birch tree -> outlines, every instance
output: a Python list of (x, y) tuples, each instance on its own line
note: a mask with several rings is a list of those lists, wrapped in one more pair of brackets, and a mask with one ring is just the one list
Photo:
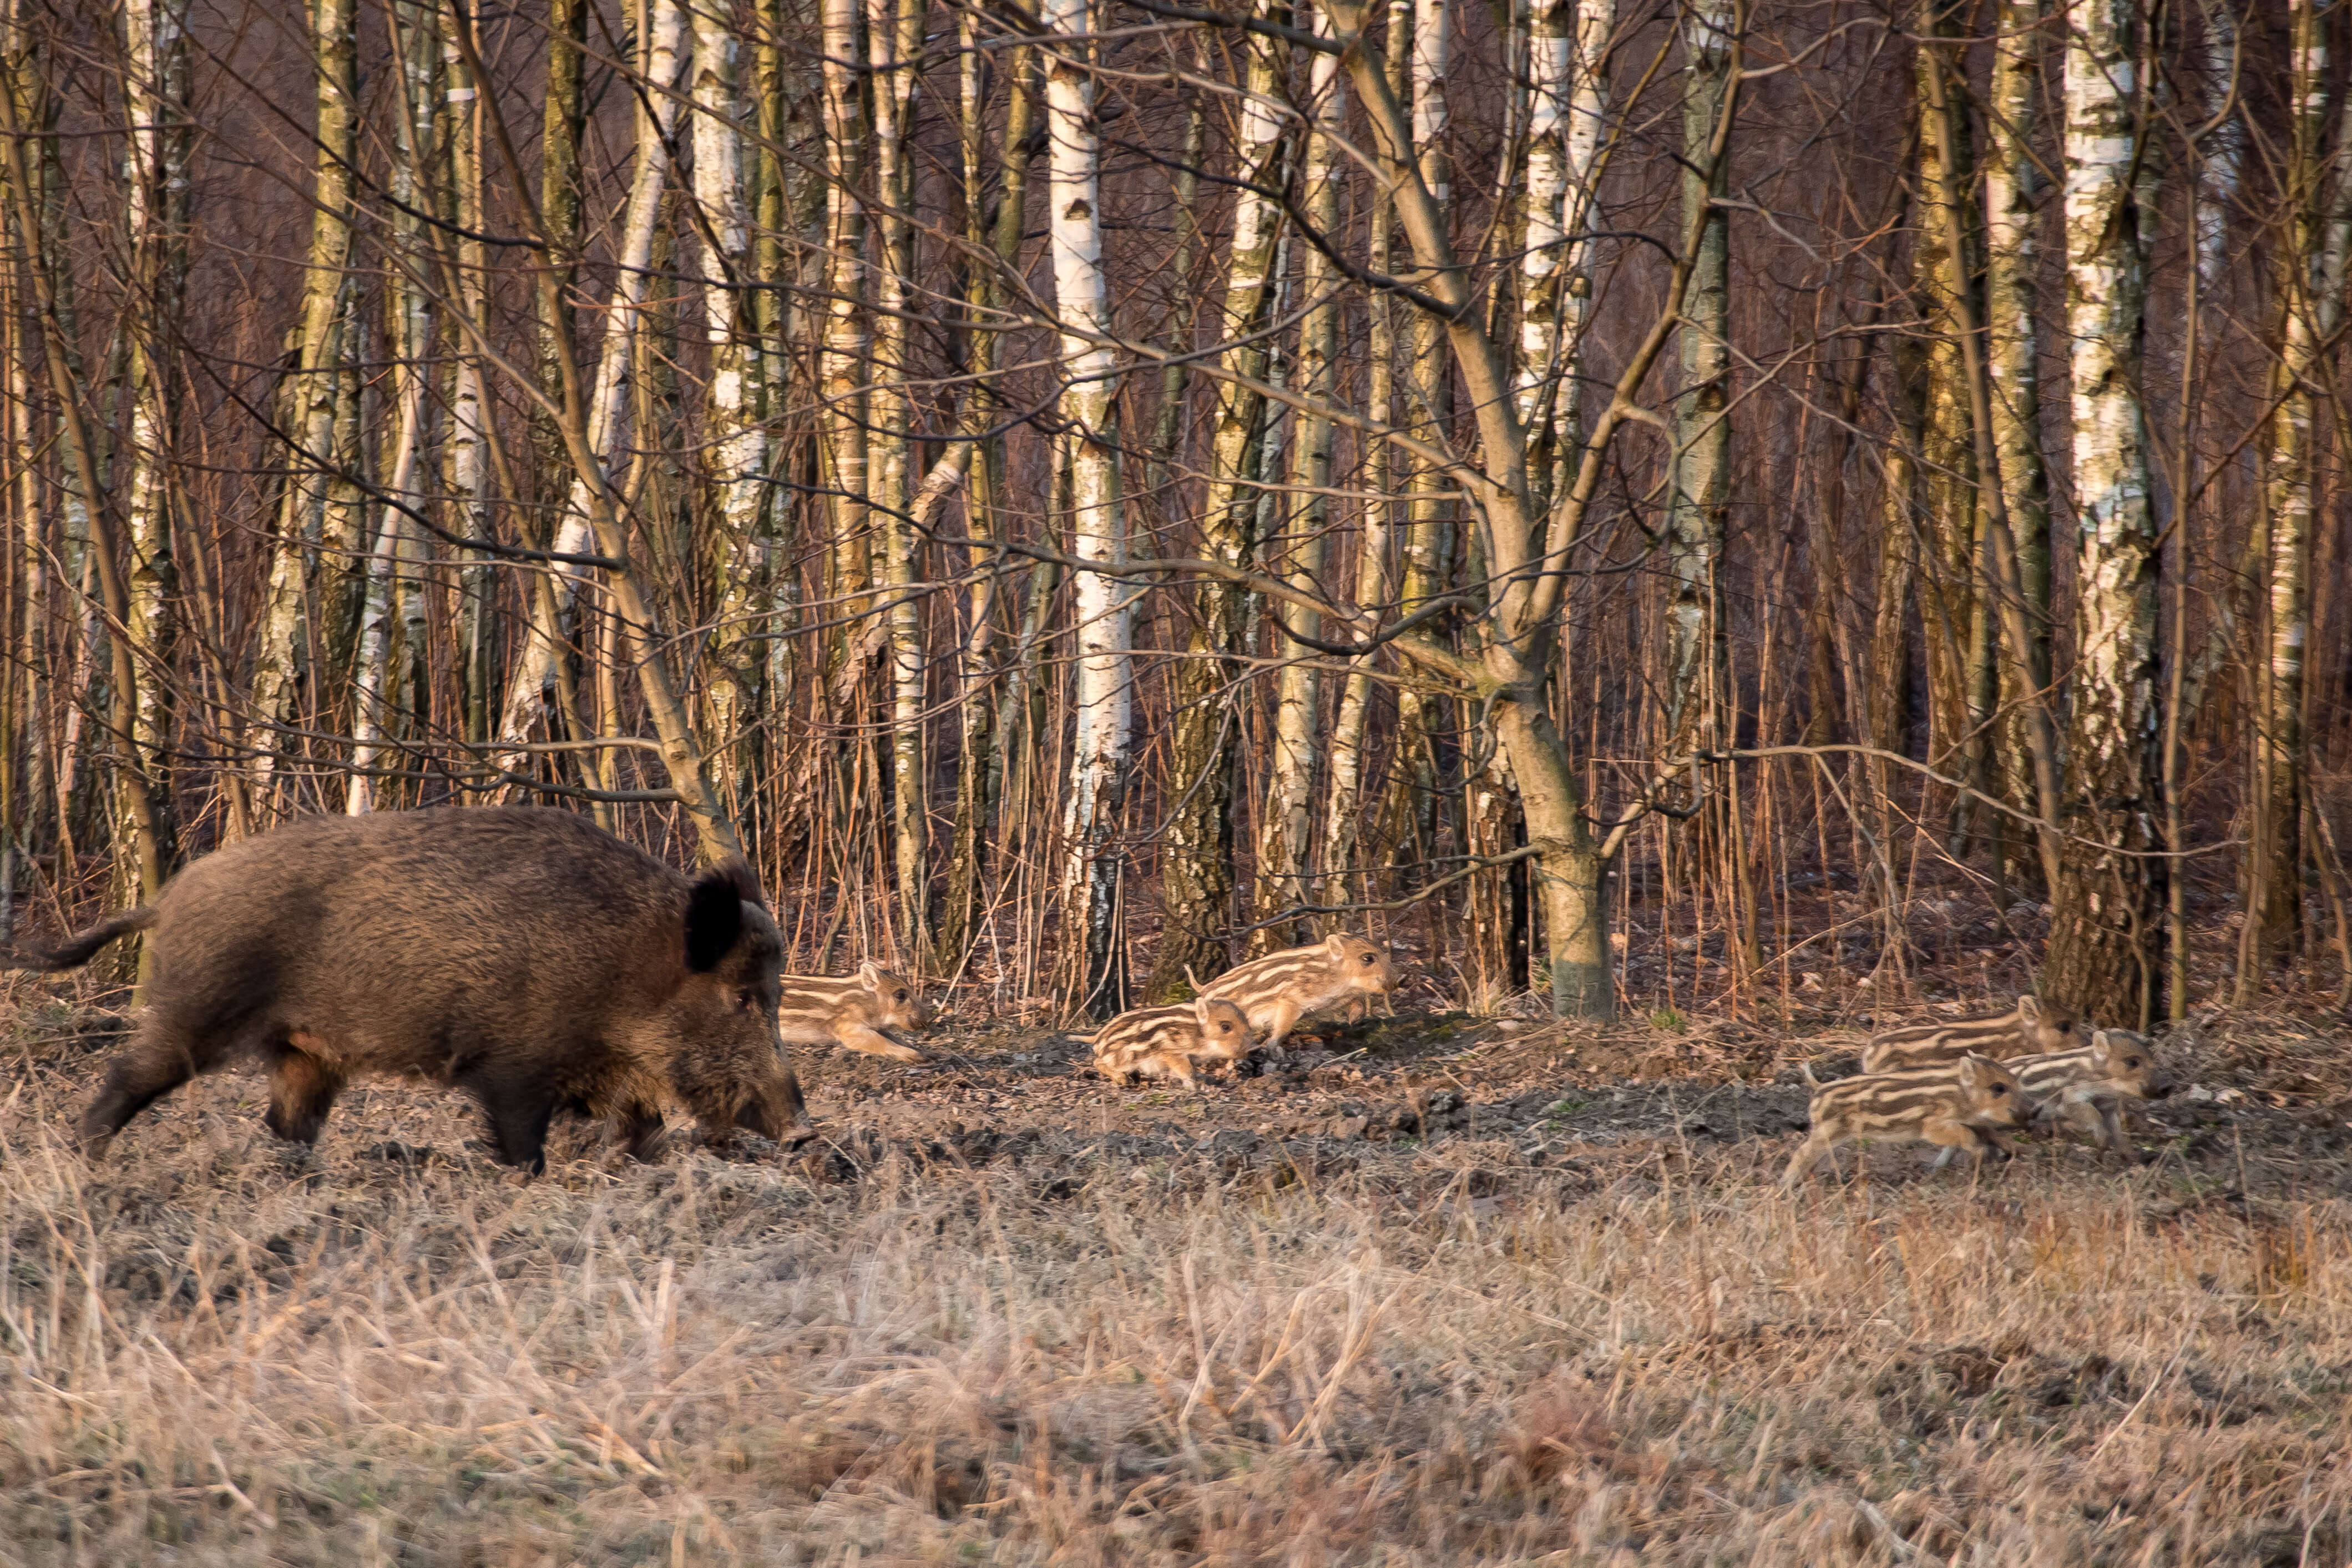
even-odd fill
[(929, 946), (928, 784), (924, 758), (925, 660), (921, 609), (916, 586), (922, 578), (922, 532), (916, 514), (911, 431), (916, 414), (904, 390), (910, 356), (909, 309), (914, 280), (913, 109), (916, 69), (922, 45), (921, 0), (868, 0), (868, 32), (880, 265), (876, 276), (876, 372), (869, 393), (870, 442), (880, 453), (873, 476), (881, 505), (891, 693), (890, 757), (893, 861), (902, 931), (919, 955)]
[[(568, 503), (551, 547), (557, 554), (577, 556), (586, 552), (593, 536), (594, 496), (616, 444), (649, 283), (654, 243), (670, 159), (668, 145), (675, 128), (686, 23), (678, 0), (653, 0), (645, 55), (646, 89), (629, 193), (617, 242), (612, 294), (608, 301), (594, 378), (587, 397), (584, 435), (595, 472), (581, 472), (578, 454), (567, 447), (567, 464), (572, 468)], [(570, 563), (551, 568), (550, 592), (527, 594), (528, 621), (524, 644), (507, 685), (498, 734), (503, 743), (526, 742), (554, 687), (562, 649), (560, 616), (567, 610), (587, 568)], [(569, 355), (568, 345), (554, 343), (548, 350), (558, 361)], [(506, 759), (509, 767), (520, 761), (518, 752)]]
[[(1189, 656), (1175, 671), (1171, 767), (1178, 794), (1161, 837), (1162, 936), (1145, 998), (1160, 1003), (1184, 994), (1188, 971), (1204, 982), (1226, 970), (1234, 888), (1233, 769), (1239, 734), (1234, 689), (1244, 642), (1241, 595), (1231, 580), (1211, 577), (1195, 585)], [(1277, 91), (1277, 51), (1270, 40), (1246, 36), (1235, 41), (1246, 62), (1234, 122), (1232, 164), (1237, 172), (1226, 281), (1222, 298), (1207, 313), (1221, 343), (1200, 545), (1203, 557), (1237, 569), (1252, 557), (1258, 492), (1251, 483), (1266, 402), (1256, 384), (1265, 374), (1268, 349), (1258, 331), (1270, 300), (1280, 222), (1279, 207), (1269, 196), (1282, 153), (1285, 117)]]
[[(124, 174), (130, 256), (129, 412), (124, 491), (129, 552), (126, 617), (121, 633), (159, 670), (170, 665), (175, 580), (170, 472), (175, 431), (173, 384), (185, 263), (184, 233), (188, 219), (188, 52), (184, 0), (127, 0), (123, 15), (126, 47), (124, 106), (128, 121)], [(142, 897), (157, 890), (140, 874), (142, 861), (157, 862), (167, 873), (175, 857), (169, 783), (170, 681), (154, 678), (140, 682), (131, 701), (129, 734), (117, 733), (113, 745), (135, 749), (137, 759), (118, 776), (116, 884)], [(152, 792), (143, 807), (154, 842), (141, 846), (142, 804), (132, 799), (134, 774)]]
[[(817, 366), (823, 479), (832, 529), (827, 576), (833, 615), (846, 625), (865, 610), (863, 592), (869, 580), (867, 411), (866, 405), (867, 343), (863, 298), (866, 282), (866, 206), (859, 195), (866, 135), (861, 111), (860, 68), (865, 54), (858, 0), (822, 0), (822, 128), (824, 148), (824, 338)], [(829, 670), (849, 656), (846, 629), (835, 636)]]
[(252, 717), (265, 730), (257, 737), (254, 786), (255, 805), (267, 821), (278, 738), (267, 729), (286, 717), (292, 691), (309, 552), (322, 524), (338, 386), (336, 374), (352, 231), (352, 182), (356, 157), (357, 93), (355, 15), (352, 0), (312, 0), (311, 37), (315, 74), (316, 155), (312, 182), (314, 199), (290, 395), (283, 401), (290, 440), (284, 499), (271, 546), (249, 690)]
[[(1072, 427), (1069, 531), (1072, 555), (1081, 563), (1120, 563), (1125, 552), (1113, 420), (1115, 357), (1107, 341), (1112, 326), (1102, 247), (1099, 132), (1096, 121), (1096, 85), (1086, 53), (1092, 19), (1087, 0), (1047, 0), (1041, 16), (1056, 40), (1048, 49), (1045, 94), (1049, 169), (1049, 243), (1060, 333), (1061, 414)], [(1068, 859), (1064, 877), (1064, 931), (1073, 955), (1084, 954), (1077, 998), (1093, 1016), (1106, 1017), (1127, 1005), (1117, 925), (1118, 855), (1113, 842), (1128, 758), (1131, 697), (1129, 668), (1131, 610), (1128, 591), (1111, 574), (1079, 571), (1072, 610), (1078, 650), (1073, 703), (1076, 717), (1064, 820)]]
[[(2042, 0), (2002, 0), (1994, 44), (1984, 177), (1987, 350), (1990, 407), (2004, 506), (2013, 537), (2024, 614), (2031, 634), (2028, 658), (2006, 657), (2000, 669), (2002, 792), (2015, 805), (2038, 804), (2025, 726), (2032, 695), (2050, 689), (2051, 521), (2049, 485), (2041, 437), (2039, 322), (2036, 312), (2043, 180), (2031, 136), (2042, 110), (2041, 37)], [(2003, 848), (2004, 874), (2039, 881), (2039, 858)], [(2004, 847), (2015, 835), (2014, 825), (2001, 818)]]
[(1717, 710), (1723, 694), (1724, 611), (1720, 567), (1729, 493), (1728, 226), (1719, 201), (1728, 193), (1727, 161), (1706, 159), (1729, 82), (1733, 8), (1720, 0), (1697, 0), (1683, 22), (1686, 80), (1684, 102), (1683, 210), (1685, 225), (1699, 233), (1678, 340), (1681, 378), (1675, 410), (1667, 531), (1670, 581), (1667, 730), (1672, 749), (1718, 744)]
[(2289, 16), (2288, 121), (2282, 207), (2284, 214), (2274, 263), (2280, 340), (2256, 543), (2248, 552), (2263, 556), (2265, 605), (2261, 625), (2263, 655), (2255, 673), (2251, 778), (2252, 826), (2245, 865), (2244, 910), (2238, 994), (2241, 1005), (2251, 1001), (2272, 955), (2290, 949), (2301, 926), (2302, 870), (2304, 655), (2308, 628), (2310, 558), (2315, 509), (2314, 415), (2321, 373), (2315, 283), (2322, 242), (2321, 188), (2327, 98), (2326, 35), (2315, 0), (2293, 0)]
[[(1306, 246), (1299, 284), (1301, 293), (1296, 384), (1307, 401), (1296, 420), (1288, 522), (1279, 550), (1292, 583), (1307, 594), (1319, 588), (1326, 563), (1334, 426), (1324, 411), (1334, 404), (1338, 384), (1339, 273), (1320, 246)], [(1273, 769), (1261, 821), (1257, 858), (1261, 920), (1286, 906), (1309, 903), (1308, 853), (1313, 842), (1313, 789), (1320, 730), (1318, 671), (1307, 659), (1286, 661), (1277, 678)], [(1346, 106), (1336, 57), (1320, 51), (1310, 58), (1307, 88), (1310, 127), (1302, 141), (1300, 185), (1305, 220), (1321, 236), (1337, 236), (1339, 226), (1339, 172), (1338, 144)], [(1318, 635), (1322, 626), (1311, 610), (1278, 611), (1307, 636)], [(1294, 921), (1286, 934), (1297, 942), (1314, 940), (1312, 921)], [(1328, 16), (1318, 11), (1313, 18), (1318, 36), (1328, 37)], [(1272, 945), (1282, 945), (1283, 930), (1270, 926), (1264, 931)]]
[(719, 591), (713, 651), (716, 678), (709, 683), (714, 744), (740, 769), (740, 730), (760, 692), (759, 644), (747, 642), (755, 584), (763, 569), (761, 513), (767, 491), (765, 435), (757, 419), (757, 334), (751, 324), (749, 216), (745, 203), (738, 45), (730, 6), (698, 0), (692, 8), (691, 83), (693, 185), (700, 238), (703, 331), (709, 357), (703, 408), (707, 479), (715, 503), (717, 527), (710, 535)]
[(2064, 200), (2077, 554), (2076, 663), (2071, 679), (2066, 784), (2069, 813), (2043, 983), (2051, 998), (2091, 1016), (2144, 1025), (2155, 996), (2161, 860), (2147, 856), (2158, 843), (2156, 635), (2157, 536), (2149, 490), (2147, 424), (2138, 382), (2147, 284), (2136, 114), (2145, 63), (2137, 0), (2092, 0), (2080, 12), (2065, 47)]

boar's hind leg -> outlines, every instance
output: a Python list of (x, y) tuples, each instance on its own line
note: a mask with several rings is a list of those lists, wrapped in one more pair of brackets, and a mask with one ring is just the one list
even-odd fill
[(84, 1152), (91, 1158), (98, 1158), (125, 1124), (153, 1101), (181, 1086), (214, 1061), (210, 1053), (200, 1056), (205, 1037), (152, 1007), (141, 1021), (134, 1042), (113, 1059), (101, 1092), (83, 1114), (79, 1130)]
[(275, 1054), (270, 1071), (270, 1103), (264, 1123), (273, 1134), (289, 1142), (314, 1144), (335, 1100), (347, 1080), (341, 1072), (303, 1051), (289, 1047)]

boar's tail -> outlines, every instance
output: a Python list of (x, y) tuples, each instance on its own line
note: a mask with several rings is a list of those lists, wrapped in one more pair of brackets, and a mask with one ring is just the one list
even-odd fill
[(0, 959), (0, 969), (51, 972), (73, 969), (88, 962), (101, 949), (122, 935), (152, 926), (159, 916), (152, 906), (141, 906), (110, 917), (68, 938), (56, 947), (46, 948), (27, 943), (14, 944)]

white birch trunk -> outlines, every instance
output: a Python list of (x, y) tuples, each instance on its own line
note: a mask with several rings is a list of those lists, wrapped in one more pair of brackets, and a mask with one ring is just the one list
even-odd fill
[[(1318, 749), (1319, 682), (1311, 650), (1281, 640), (1272, 651), (1285, 661), (1277, 679), (1274, 766), (1268, 798), (1260, 817), (1259, 870), (1263, 912), (1309, 901), (1307, 851), (1313, 841), (1313, 785)], [(1310, 595), (1322, 588), (1334, 435), (1331, 420), (1303, 410), (1297, 419), (1287, 536), (1283, 542), (1288, 580)], [(1304, 143), (1301, 187), (1307, 221), (1320, 233), (1336, 236), (1340, 212), (1336, 140), (1345, 118), (1345, 91), (1335, 56), (1318, 52), (1310, 61), (1307, 96), (1314, 124)], [(1304, 395), (1322, 405), (1335, 400), (1339, 344), (1338, 270), (1319, 248), (1307, 246), (1300, 282), (1303, 295), (1296, 382)], [(1276, 607), (1284, 621), (1308, 636), (1320, 636), (1320, 617), (1295, 605)], [(1290, 932), (1299, 942), (1313, 940), (1315, 921), (1294, 921)], [(1328, 14), (1318, 8), (1314, 22), (1318, 36), (1330, 36)]]
[[(317, 466), (331, 449), (338, 379), (331, 369), (340, 354), (341, 310), (350, 245), (350, 185), (356, 140), (355, 17), (352, 0), (316, 0), (312, 19), (318, 152), (313, 186), (315, 197), (299, 344), (290, 394), (283, 402), (298, 449), (289, 454), (285, 496), (271, 552), (250, 689), (252, 716), (265, 725), (284, 719), (291, 692), (310, 547), (320, 530), (327, 485)], [(271, 815), (269, 785), (278, 742), (266, 732), (255, 738), (254, 805), (258, 826), (266, 826)]]
[[(405, 535), (412, 531), (405, 513), (399, 506), (383, 505), (373, 509), (381, 515), (363, 562), (363, 592), (359, 637), (353, 658), (353, 771), (346, 795), (345, 813), (359, 816), (376, 808), (377, 782), (365, 772), (375, 766), (382, 752), (380, 742), (389, 730), (387, 710), (396, 690), (394, 658), (399, 606), (397, 582)], [(402, 346), (397, 436), (384, 483), (389, 496), (414, 505), (415, 477), (424, 425), (425, 372), (422, 361), (412, 356), (415, 340)], [(396, 305), (398, 321), (404, 330), (409, 318), (405, 306)]]
[[(1081, 37), (1092, 27), (1088, 0), (1047, 0), (1042, 14), (1048, 32), (1065, 38), (1047, 56), (1046, 108), (1049, 157), (1049, 242), (1060, 334), (1061, 416), (1072, 425), (1070, 552), (1081, 562), (1120, 562), (1125, 554), (1112, 420), (1116, 360), (1101, 338), (1111, 331), (1109, 300), (1102, 250), (1096, 90)], [(1124, 1005), (1114, 981), (1117, 859), (1109, 847), (1129, 756), (1131, 693), (1129, 674), (1131, 611), (1128, 594), (1117, 579), (1079, 567), (1073, 586), (1078, 656), (1074, 697), (1076, 722), (1064, 823), (1069, 858), (1065, 875), (1065, 941), (1083, 941), (1087, 956), (1081, 996), (1091, 1010)]]
[(1538, 494), (1549, 491), (1553, 423), (1559, 405), (1560, 325), (1570, 184), (1568, 131), (1572, 121), (1570, 100), (1573, 71), (1572, 0), (1536, 0), (1529, 33), (1524, 245), (1520, 260), (1520, 316), (1516, 391), (1520, 420), (1529, 432), (1530, 479)]
[[(913, 409), (902, 384), (909, 371), (908, 309), (913, 283), (913, 67), (920, 53), (921, 0), (867, 0), (869, 60), (874, 69), (872, 96), (880, 267), (876, 280), (876, 367), (869, 396), (876, 493), (882, 508), (880, 527), (892, 712), (890, 731), (893, 861), (904, 939), (919, 956), (928, 945), (927, 780), (922, 744), (925, 689), (921, 607), (915, 591), (922, 577), (923, 541), (913, 516), (917, 504), (911, 483)], [(964, 448), (957, 447), (958, 477)]]
[(1727, 169), (1718, 167), (1711, 183), (1703, 174), (1726, 92), (1734, 12), (1727, 0), (1702, 0), (1690, 10), (1684, 35), (1687, 79), (1684, 102), (1683, 222), (1696, 226), (1698, 247), (1678, 334), (1681, 374), (1675, 425), (1675, 447), (1668, 521), (1672, 600), (1668, 609), (1669, 661), (1666, 728), (1672, 747), (1715, 745), (1717, 709), (1721, 702), (1722, 589), (1719, 572), (1729, 494), (1727, 226), (1723, 213), (1709, 204), (1727, 190)]
[(2255, 681), (2257, 710), (2252, 734), (2252, 841), (2246, 857), (2245, 914), (2238, 992), (2240, 1005), (2252, 1003), (2271, 954), (2290, 945), (2300, 923), (2304, 654), (2308, 627), (2309, 567), (2315, 509), (2314, 425), (2319, 340), (2315, 285), (2321, 258), (2321, 154), (2327, 103), (2326, 26), (2314, 0), (2292, 0), (2289, 15), (2288, 127), (2284, 199), (2286, 213), (2275, 263), (2281, 328), (2277, 395), (2271, 423), (2263, 512), (2256, 527), (2266, 533), (2264, 658)]
[[(2026, 666), (2005, 655), (2001, 668), (2004, 743), (2000, 747), (2004, 787), (2014, 803), (2036, 800), (2025, 714), (2029, 693), (2045, 689), (2050, 678), (2051, 520), (2048, 480), (2040, 431), (2038, 294), (2042, 180), (2030, 140), (2042, 103), (2039, 27), (2044, 0), (2001, 0), (1991, 77), (1989, 156), (1985, 159), (1987, 374), (1994, 443), (2032, 645)], [(2019, 868), (2031, 870), (2034, 857), (2021, 853), (2013, 858)]]
[[(127, 0), (124, 15), (127, 54), (124, 107), (129, 123), (125, 174), (133, 298), (131, 302), (128, 471), (122, 490), (130, 555), (125, 632), (142, 660), (152, 660), (158, 678), (141, 680), (128, 703), (131, 753), (118, 768), (140, 771), (157, 785), (152, 797), (159, 812), (168, 804), (169, 791), (161, 787), (169, 720), (170, 607), (174, 587), (168, 476), (173, 429), (170, 355), (184, 269), (184, 239), (187, 211), (185, 99), (188, 86), (185, 0)], [(158, 889), (137, 887), (138, 834), (127, 784), (114, 807), (117, 885), (143, 896)], [(168, 859), (168, 845), (155, 847)]]
[[(832, 521), (829, 616), (845, 620), (863, 612), (870, 572), (867, 505), (868, 463), (866, 388), (868, 353), (864, 313), (866, 216), (857, 190), (866, 131), (859, 110), (860, 63), (863, 58), (859, 0), (822, 0), (822, 120), (826, 159), (823, 344), (818, 367), (821, 440), (827, 470), (822, 477)], [(833, 663), (845, 657), (855, 639), (851, 627), (835, 633)]]
[(2225, 117), (2209, 137), (2199, 169), (2195, 197), (2196, 252), (2200, 292), (2210, 293), (2218, 283), (2227, 261), (2230, 210), (2237, 200), (2243, 170), (2246, 134), (2242, 110), (2229, 101), (2233, 89), (2242, 79), (2239, 28), (2232, 0), (2208, 0), (2200, 7), (2203, 16), (2202, 63), (2207, 98), (2199, 113), (2204, 120), (2228, 110)]
[[(486, 231), (480, 90), (457, 44), (455, 9), (443, 15), (443, 77), (449, 202), (460, 232), (453, 240), (457, 260), (456, 308), (470, 321), (482, 321), (486, 296), (487, 248), (478, 236)], [(450, 507), (448, 527), (463, 538), (486, 538), (489, 523), (486, 421), (489, 418), (481, 359), (472, 352), (463, 329), (450, 332), (451, 374), (446, 433), (443, 447), (444, 485)], [(493, 573), (477, 559), (462, 571), (457, 635), (464, 665), (458, 689), (471, 701), (487, 702), (488, 673), (486, 667), (485, 616)], [(426, 584), (420, 570), (404, 571), (396, 585), (408, 634), (403, 661), (422, 668)], [(402, 532), (405, 553), (422, 554), (423, 540), (412, 526)]]
[(1595, 204), (1608, 103), (1607, 59), (1614, 28), (1614, 0), (1587, 0), (1576, 8), (1571, 89), (1563, 141), (1568, 197), (1563, 226), (1568, 237), (1558, 330), (1564, 377), (1556, 420), (1561, 450), (1572, 453), (1582, 428), (1582, 382), (1576, 374), (1591, 291), (1592, 245), (1580, 237), (1589, 226)]
[[(2155, 848), (2158, 708), (2155, 647), (2157, 551), (2145, 413), (2137, 382), (2147, 286), (2141, 190), (2136, 188), (2134, 129), (2143, 65), (2137, 0), (2093, 0), (2079, 11), (2065, 50), (2064, 212), (2078, 563), (2077, 658), (2071, 681), (2066, 782), (2080, 837), (2126, 849)], [(2071, 838), (2063, 853), (2044, 981), (2055, 998), (2130, 1026), (2144, 1017), (2157, 973), (2154, 861), (2115, 858)]]
[(744, 194), (741, 118), (744, 113), (731, 10), (705, 1), (693, 9), (693, 186), (702, 221), (704, 331), (709, 355), (704, 411), (708, 475), (717, 504), (719, 535), (714, 542), (720, 595), (715, 646), (717, 677), (708, 688), (715, 722), (714, 751), (723, 757), (735, 752), (745, 715), (758, 700), (760, 663), (744, 650), (755, 589), (763, 574), (761, 526), (767, 458), (765, 434), (756, 419), (756, 334), (751, 320), (751, 295), (739, 286), (749, 280), (749, 226)]
[[(678, 0), (653, 0), (646, 67), (651, 124), (641, 125), (631, 186), (615, 260), (615, 277), (589, 404), (586, 436), (595, 462), (608, 465), (618, 436), (635, 339), (650, 281), (648, 273), (668, 161), (664, 145), (675, 123), (684, 20)], [(527, 640), (508, 687), (498, 734), (503, 742), (526, 742), (553, 683), (561, 650), (557, 617), (570, 605), (588, 568), (553, 564), (551, 595), (526, 595), (530, 609)], [(558, 553), (587, 553), (593, 531), (591, 480), (575, 474), (569, 502), (552, 547)], [(516, 766), (520, 757), (509, 755), (505, 765)]]

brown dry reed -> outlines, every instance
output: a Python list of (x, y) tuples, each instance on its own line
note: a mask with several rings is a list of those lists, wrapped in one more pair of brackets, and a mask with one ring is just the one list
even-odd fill
[(852, 1137), (840, 1156), (781, 1166), (682, 1150), (656, 1166), (617, 1162), (583, 1130), (560, 1137), (546, 1177), (524, 1182), (459, 1149), (468, 1129), (446, 1100), (366, 1086), (315, 1155), (287, 1155), (240, 1106), (257, 1080), (209, 1079), (126, 1134), (103, 1169), (80, 1163), (61, 1131), (79, 1081), (26, 1059), (0, 1120), (8, 1194), (0, 1277), (0, 1562), (334, 1564), (764, 1563), (2136, 1563), (2344, 1562), (2352, 1253), (2339, 1204), (2177, 1202), (2180, 1175), (2015, 1162), (1998, 1183), (1865, 1181), (1789, 1202), (1769, 1189), (1785, 1140), (1696, 1154), (1670, 1141), (1532, 1170), (1501, 1145), (1462, 1141), (1367, 1157), (1349, 1173), (1101, 1152), (974, 1167)]

